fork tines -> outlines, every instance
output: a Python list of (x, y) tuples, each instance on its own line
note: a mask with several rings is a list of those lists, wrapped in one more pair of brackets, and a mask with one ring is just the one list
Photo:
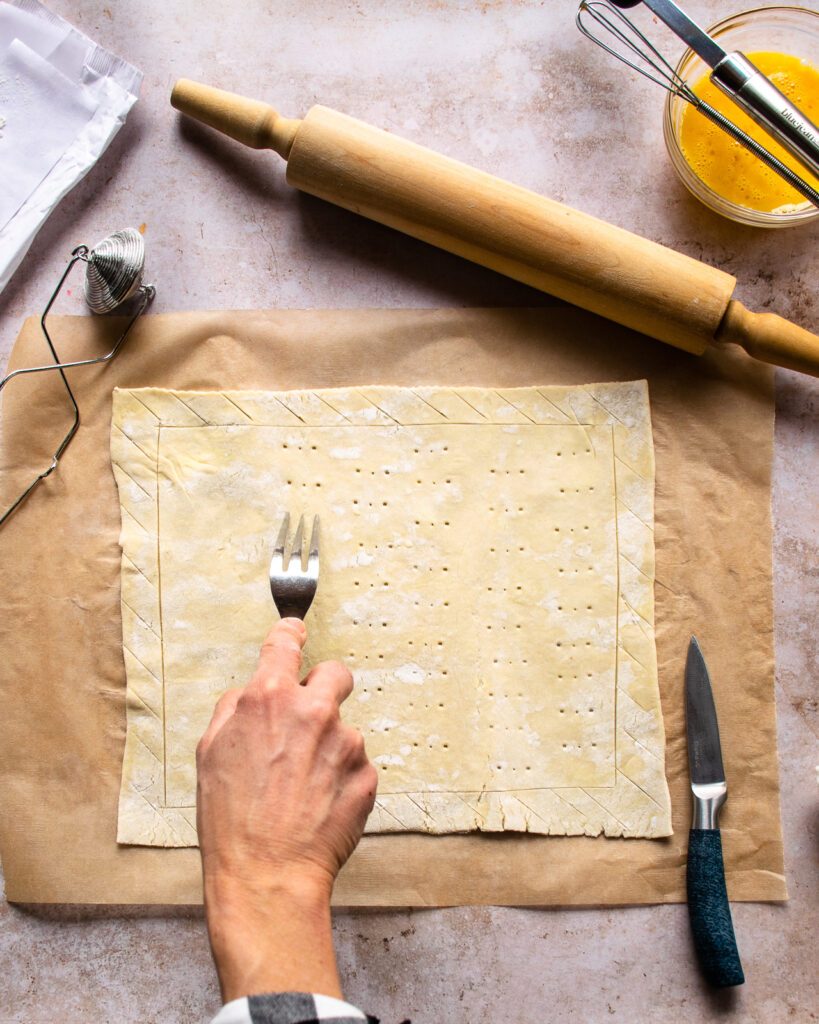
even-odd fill
[(292, 572), (297, 571), (291, 564), (294, 555), (298, 557), (298, 568), (309, 575), (317, 576), (318, 572), (319, 544), (319, 515), (314, 516), (308, 552), (305, 558), (304, 545), (304, 535), (305, 515), (300, 516), (292, 542), (288, 547), (287, 541), (290, 525), (290, 515), (288, 511), (284, 516), (274, 549), (271, 571), (276, 567), (280, 572)]
[(319, 573), (319, 516), (314, 516), (308, 552), (304, 552), (305, 516), (300, 517), (292, 542), (288, 545), (288, 536), (290, 525), (290, 514), (285, 513), (274, 549), (269, 572), (271, 592), (281, 617), (293, 616), (304, 619), (315, 595)]

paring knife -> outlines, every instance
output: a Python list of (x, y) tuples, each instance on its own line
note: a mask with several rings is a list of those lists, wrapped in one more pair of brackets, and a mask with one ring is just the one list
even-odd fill
[[(815, 175), (819, 176), (819, 128), (815, 125), (776, 88), (758, 68), (740, 52), (728, 53), (702, 29), (672, 0), (642, 0), (645, 5), (712, 68), (711, 80), (758, 124), (772, 136)], [(617, 7), (635, 7), (641, 0), (613, 0)]]
[(718, 815), (727, 797), (727, 787), (722, 760), (718, 724), (709, 675), (703, 655), (696, 638), (692, 637), (689, 644), (685, 672), (686, 722), (690, 778), (693, 797), (693, 821), (689, 836), (687, 872), (687, 890), (689, 913), (696, 951), (706, 978), (715, 987), (729, 987), (743, 984), (745, 979), (737, 948), (726, 887)]

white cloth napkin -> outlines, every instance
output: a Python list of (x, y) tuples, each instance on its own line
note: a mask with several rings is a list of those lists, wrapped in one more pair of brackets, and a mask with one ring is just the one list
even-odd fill
[(120, 58), (114, 56), (34, 0), (13, 0), (0, 3), (0, 292), (4, 288), (42, 224), (61, 198), (80, 180), (109, 145), (137, 98), (143, 74)]

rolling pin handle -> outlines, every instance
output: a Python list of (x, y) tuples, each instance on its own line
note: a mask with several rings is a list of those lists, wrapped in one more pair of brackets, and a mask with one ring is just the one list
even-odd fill
[[(176, 109), (252, 148), (271, 148), (287, 160), (287, 182), (294, 187), (458, 255), (691, 353), (702, 354), (713, 341), (737, 343), (755, 358), (819, 377), (819, 337), (773, 314), (754, 314), (731, 298), (737, 281), (731, 275), (551, 200), (319, 105), (312, 108), (303, 121), (281, 117), (270, 105), (182, 78), (173, 89), (171, 103)], [(616, 0), (620, 6), (634, 5), (632, 0)]]
[(737, 344), (753, 357), (762, 361), (819, 377), (819, 336), (779, 316), (769, 313), (760, 314), (749, 311), (739, 301), (731, 300), (716, 335), (716, 341)]
[(270, 105), (186, 79), (179, 79), (172, 92), (171, 103), (175, 109), (225, 134), (239, 142), (256, 149), (272, 149), (285, 159), (289, 157), (295, 134), (302, 121), (283, 117)]

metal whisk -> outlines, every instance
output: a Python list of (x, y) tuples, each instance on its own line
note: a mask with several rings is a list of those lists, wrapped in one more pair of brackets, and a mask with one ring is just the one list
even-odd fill
[[(751, 152), (812, 204), (819, 207), (819, 192), (764, 147), (716, 109), (696, 95), (656, 47), (617, 6), (607, 0), (581, 0), (576, 18), (577, 25), (582, 34), (620, 61), (672, 94), (685, 100), (737, 142)], [(589, 21), (608, 35), (609, 40), (595, 33)]]

